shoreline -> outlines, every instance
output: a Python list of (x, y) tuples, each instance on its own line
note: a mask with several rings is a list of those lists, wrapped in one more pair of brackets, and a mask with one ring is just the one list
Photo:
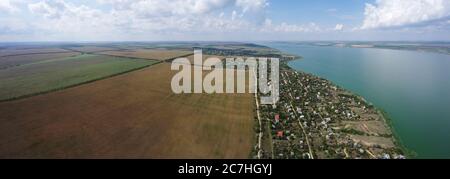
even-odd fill
[(293, 57), (294, 58), (280, 61), (280, 69), (283, 68), (290, 71), (304, 73), (324, 80), (346, 92), (350, 93), (351, 95), (364, 101), (374, 109), (382, 119), (384, 124), (387, 128), (391, 134), (391, 137), (390, 137), (393, 141), (395, 145), (401, 152), (404, 155), (408, 158), (415, 158), (417, 157), (417, 153), (407, 148), (403, 143), (400, 137), (396, 131), (391, 118), (388, 113), (384, 111), (385, 110), (381, 108), (368, 101), (362, 96), (354, 92), (334, 83), (333, 81), (327, 79), (314, 74), (295, 69), (289, 65), (289, 62), (295, 61), (304, 59), (303, 58), (303, 57), (296, 55), (286, 54), (282, 51), (277, 49), (276, 50), (280, 51), (283, 55), (281, 56), (285, 57), (285, 55), (289, 57)]

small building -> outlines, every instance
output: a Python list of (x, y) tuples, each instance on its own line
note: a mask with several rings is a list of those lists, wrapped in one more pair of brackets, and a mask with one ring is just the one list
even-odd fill
[(284, 135), (283, 131), (278, 131), (277, 133), (277, 137), (283, 137)]

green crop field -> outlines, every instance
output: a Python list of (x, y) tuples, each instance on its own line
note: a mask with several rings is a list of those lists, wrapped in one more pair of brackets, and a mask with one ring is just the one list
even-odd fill
[(72, 57), (60, 58), (47, 60), (6, 69), (0, 71), (0, 101), (9, 100), (19, 98), (61, 89), (93, 81), (144, 67), (157, 63), (159, 61), (145, 60), (116, 57), (97, 55), (89, 55), (85, 54)]

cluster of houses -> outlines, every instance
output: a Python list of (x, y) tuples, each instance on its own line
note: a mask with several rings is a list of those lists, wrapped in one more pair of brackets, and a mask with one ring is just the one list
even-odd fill
[(376, 112), (372, 105), (367, 104), (362, 98), (353, 95), (337, 87), (326, 80), (307, 74), (290, 70), (282, 70), (280, 73), (280, 100), (276, 108), (262, 106), (260, 110), (263, 118), (270, 129), (272, 148), (265, 152), (267, 158), (291, 159), (334, 158), (383, 158), (387, 159), (404, 157), (397, 148), (387, 149), (375, 146), (366, 146), (355, 140), (349, 137), (354, 131), (349, 131), (343, 130), (340, 121), (357, 121), (364, 117), (364, 120), (372, 120), (369, 116), (376, 116)]
[(301, 159), (330, 158), (349, 158), (353, 159), (364, 158), (393, 159), (401, 159), (405, 158), (402, 152), (398, 147), (390, 148), (384, 148), (379, 145), (368, 146), (360, 142), (353, 139), (350, 135), (370, 135), (361, 131), (351, 130), (347, 130), (345, 126), (342, 126), (342, 121), (352, 121), (357, 122), (363, 120), (375, 120), (379, 115), (374, 107), (361, 98), (350, 93), (332, 84), (328, 81), (312, 75), (300, 72), (296, 72), (287, 66), (286, 62), (297, 58), (298, 57), (275, 54), (264, 54), (260, 51), (246, 48), (228, 49), (204, 48), (204, 53), (207, 54), (227, 56), (254, 56), (275, 57), (281, 59), (280, 74), (280, 99), (277, 105), (260, 105), (259, 108), (260, 115), (262, 120), (258, 124), (256, 136), (259, 136), (260, 140), (255, 148), (258, 158)]

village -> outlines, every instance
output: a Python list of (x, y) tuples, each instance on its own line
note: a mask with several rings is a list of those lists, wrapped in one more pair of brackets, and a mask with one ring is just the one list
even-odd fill
[(261, 158), (288, 159), (404, 159), (405, 157), (388, 126), (385, 117), (373, 105), (369, 104), (363, 99), (334, 85), (328, 81), (312, 75), (290, 69), (284, 59), (280, 68), (280, 99), (277, 105), (260, 105), (258, 110), (262, 119), (261, 136)]
[[(288, 66), (288, 61), (299, 60), (300, 57), (282, 53), (276, 51), (258, 51), (243, 55), (248, 56), (253, 55), (280, 58), (279, 91), (279, 99), (276, 105), (263, 105), (259, 103), (261, 97), (268, 94), (255, 93), (255, 135), (257, 139), (252, 155), (253, 158), (262, 159), (402, 159), (406, 158), (405, 149), (396, 139), (390, 127), (388, 118), (374, 106), (361, 97), (334, 84), (327, 80), (314, 75), (294, 70)], [(206, 50), (206, 54), (215, 54), (218, 52)], [(269, 66), (268, 75), (270, 76), (271, 70)], [(268, 86), (273, 82), (268, 81)]]

